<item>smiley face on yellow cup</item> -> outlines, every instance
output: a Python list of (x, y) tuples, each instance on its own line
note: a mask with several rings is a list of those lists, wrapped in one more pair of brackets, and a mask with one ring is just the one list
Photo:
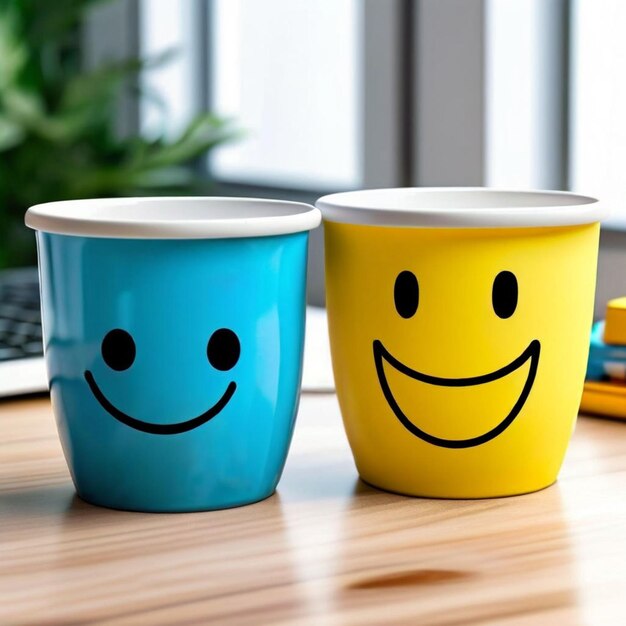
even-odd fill
[(542, 489), (556, 480), (575, 422), (583, 385), (592, 319), (601, 208), (596, 199), (562, 192), (521, 192), (484, 189), (419, 189), (372, 190), (342, 193), (321, 198), (317, 205), (324, 215), (327, 301), (334, 375), (345, 427), (360, 477), (372, 485), (403, 494), (434, 497), (471, 498), (511, 495)]

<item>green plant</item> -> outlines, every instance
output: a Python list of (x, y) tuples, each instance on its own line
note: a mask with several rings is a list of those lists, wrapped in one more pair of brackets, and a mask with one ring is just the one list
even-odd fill
[(135, 82), (139, 72), (167, 59), (146, 60), (134, 59), (108, 63), (92, 70), (85, 70), (80, 45), (80, 28), (85, 12), (100, 0), (0, 0), (0, 267), (32, 263), (34, 259), (33, 236), (23, 226), (23, 214), (28, 207), (39, 202), (67, 199), (188, 191), (197, 182), (189, 162), (215, 146), (234, 137), (232, 124), (209, 113), (197, 116), (177, 138), (120, 137), (115, 129), (115, 111), (120, 93)]

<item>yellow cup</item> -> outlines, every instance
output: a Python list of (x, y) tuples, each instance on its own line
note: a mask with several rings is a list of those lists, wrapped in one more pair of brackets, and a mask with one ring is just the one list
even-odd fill
[(333, 194), (317, 201), (325, 219), (327, 303), (334, 375), (345, 427), (360, 477), (374, 486), (402, 494), (448, 498), (478, 498), (520, 494), (544, 488), (556, 480), (574, 426), (583, 386), (592, 317), (601, 208), (596, 199), (559, 192), (512, 192), (480, 189), (387, 189)]

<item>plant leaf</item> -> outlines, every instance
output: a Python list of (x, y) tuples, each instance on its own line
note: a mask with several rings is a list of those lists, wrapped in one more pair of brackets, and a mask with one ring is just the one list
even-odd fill
[(15, 3), (3, 1), (0, 5), (0, 91), (15, 83), (19, 78), (20, 74), (25, 68), (28, 58), (28, 49), (23, 40), (19, 39), (20, 27), (20, 23)]
[(212, 114), (201, 114), (194, 119), (177, 140), (173, 141), (171, 144), (161, 143), (145, 157), (143, 167), (163, 167), (182, 162), (188, 161), (201, 155), (217, 145), (236, 138), (240, 136), (231, 121), (218, 118)]
[(8, 150), (19, 144), (25, 135), (25, 131), (20, 125), (5, 117), (0, 115), (0, 152)]

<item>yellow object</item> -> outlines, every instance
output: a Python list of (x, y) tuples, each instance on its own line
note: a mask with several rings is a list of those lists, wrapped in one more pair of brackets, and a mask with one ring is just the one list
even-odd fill
[(622, 419), (626, 419), (626, 385), (622, 382), (618, 383), (606, 382), (586, 381), (584, 387), (580, 409), (582, 413), (605, 416)]
[(611, 300), (607, 303), (605, 327), (604, 330), (604, 342), (607, 344), (622, 345), (626, 345), (626, 297), (623, 297)]
[(360, 476), (368, 483), (390, 491), (411, 495), (451, 498), (475, 498), (519, 494), (544, 488), (556, 480), (575, 422), (583, 386), (591, 329), (599, 230), (599, 224), (529, 228), (432, 228), (367, 225), (325, 221), (327, 302), (334, 373), (344, 423)]

